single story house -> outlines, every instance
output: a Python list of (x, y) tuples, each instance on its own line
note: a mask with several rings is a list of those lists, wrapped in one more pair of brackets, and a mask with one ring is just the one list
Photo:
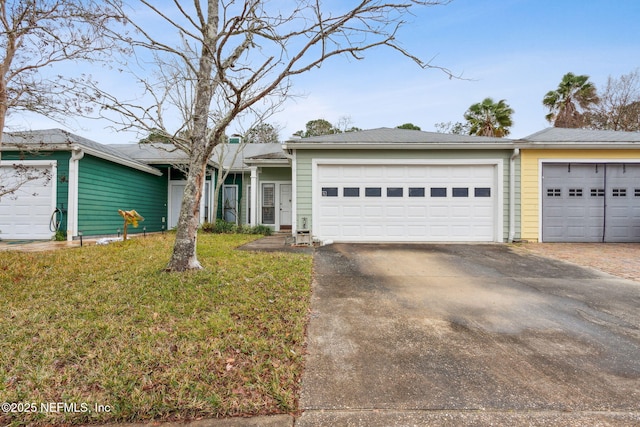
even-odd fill
[(519, 159), (514, 155), (515, 143), (508, 139), (446, 134), (408, 130), (384, 128), (364, 131), (290, 140), (283, 146), (291, 156), (293, 183), (293, 229), (303, 231), (308, 229), (313, 237), (322, 241), (389, 242), (460, 241), (501, 242), (518, 237), (519, 229), (517, 210), (519, 203)]
[(521, 238), (530, 241), (555, 242), (640, 242), (640, 132), (625, 132), (554, 128), (549, 128), (517, 141), (521, 151)]
[(8, 189), (16, 186), (16, 167), (24, 167), (32, 179), (22, 184), (16, 193), (4, 195), (0, 201), (0, 239), (49, 239), (60, 229), (70, 240), (81, 232), (86, 236), (115, 234), (124, 226), (117, 209), (136, 209), (146, 218), (139, 230), (132, 228), (131, 232), (144, 231), (154, 232), (165, 229), (167, 182), (167, 171), (136, 160), (110, 147), (59, 129), (28, 132), (5, 133), (3, 139), (0, 168), (1, 185)]
[[(222, 218), (231, 222), (254, 225), (261, 224), (290, 233), (300, 242), (316, 241), (383, 242), (501, 242), (517, 240), (542, 241), (640, 241), (640, 133), (593, 131), (551, 128), (519, 140), (384, 128), (308, 138), (293, 138), (282, 144), (238, 144), (236, 139), (217, 147), (210, 160), (201, 208), (201, 222)], [(15, 164), (48, 171), (51, 177), (27, 182), (16, 196), (4, 196), (0, 202), (0, 239), (49, 239), (57, 222), (70, 240), (82, 232), (85, 236), (114, 235), (122, 225), (117, 209), (135, 209), (146, 218), (137, 232), (163, 231), (175, 227), (183, 191), (185, 155), (169, 146), (140, 144), (103, 145), (58, 129), (5, 135), (0, 166), (3, 183), (8, 182)]]

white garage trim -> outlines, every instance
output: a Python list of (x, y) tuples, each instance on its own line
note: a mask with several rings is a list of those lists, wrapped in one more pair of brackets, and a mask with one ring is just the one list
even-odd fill
[(365, 165), (380, 166), (493, 166), (493, 190), (495, 195), (493, 207), (493, 235), (491, 239), (496, 242), (502, 242), (504, 238), (503, 215), (504, 204), (503, 163), (503, 159), (333, 159), (312, 159), (312, 166), (312, 225), (314, 237), (321, 239), (325, 237), (317, 234), (320, 215), (320, 196), (319, 167), (326, 165), (331, 166), (348, 165), (361, 166)]
[[(19, 238), (36, 239), (50, 239), (54, 232), (49, 232), (49, 225), (50, 217), (56, 207), (57, 181), (57, 161), (53, 160), (46, 161), (38, 160), (5, 160), (0, 162), (0, 169), (6, 167), (11, 167), (15, 165), (22, 165), (27, 167), (40, 168), (50, 168), (51, 174), (51, 180), (47, 183), (48, 191), (50, 195), (47, 200), (43, 200), (39, 206), (41, 211), (38, 216), (38, 224), (31, 224), (30, 230), (36, 233), (31, 235), (19, 236), (10, 231), (4, 230), (0, 237), (11, 239)], [(38, 209), (35, 209), (30, 212), (35, 214)], [(11, 195), (6, 195), (5, 198), (9, 199)], [(34, 184), (41, 180), (34, 180)], [(21, 197), (29, 197), (27, 194)]]
[(546, 164), (629, 164), (640, 165), (640, 159), (601, 158), (588, 158), (583, 157), (579, 158), (542, 158), (538, 159), (538, 232), (538, 242), (544, 242), (543, 227), (544, 214), (543, 197), (543, 165)]

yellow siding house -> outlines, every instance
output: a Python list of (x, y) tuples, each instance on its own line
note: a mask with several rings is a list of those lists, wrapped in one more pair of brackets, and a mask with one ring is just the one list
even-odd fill
[(521, 158), (521, 239), (527, 241), (562, 242), (640, 242), (640, 133), (632, 132), (598, 131), (575, 129), (549, 128), (518, 141)]

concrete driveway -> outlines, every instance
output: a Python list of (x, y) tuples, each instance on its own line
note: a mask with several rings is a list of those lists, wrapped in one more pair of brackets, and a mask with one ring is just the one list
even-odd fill
[(565, 425), (640, 425), (640, 284), (581, 267), (510, 249), (507, 245), (359, 245), (337, 244), (317, 249), (314, 259), (315, 275), (306, 369), (303, 377), (300, 407), (305, 411), (296, 421), (296, 427), (331, 425), (352, 426)]

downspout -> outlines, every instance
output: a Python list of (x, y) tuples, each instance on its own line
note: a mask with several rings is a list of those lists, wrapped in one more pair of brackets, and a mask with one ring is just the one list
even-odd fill
[(520, 154), (520, 148), (515, 148), (510, 158), (509, 169), (510, 174), (509, 179), (509, 228), (508, 243), (513, 243), (515, 236), (515, 175), (515, 160)]
[(79, 161), (83, 158), (85, 153), (78, 145), (72, 147), (71, 156), (69, 162), (68, 204), (67, 219), (67, 240), (72, 241), (74, 236), (78, 234), (78, 211), (79, 165)]

